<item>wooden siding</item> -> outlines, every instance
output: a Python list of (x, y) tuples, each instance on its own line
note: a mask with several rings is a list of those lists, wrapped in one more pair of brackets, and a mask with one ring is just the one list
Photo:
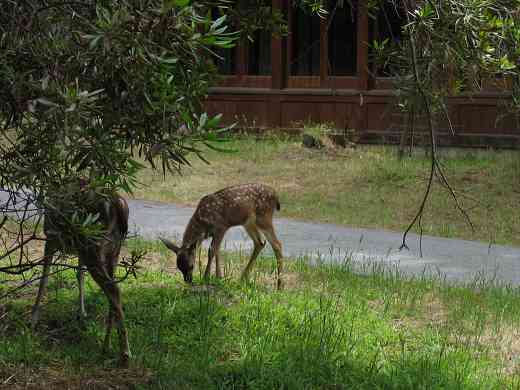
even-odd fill
[[(390, 90), (380, 91), (374, 90), (361, 93), (355, 90), (299, 89), (281, 89), (224, 88), (220, 87), (213, 89), (206, 103), (207, 111), (212, 114), (223, 113), (225, 123), (238, 122), (241, 126), (250, 127), (290, 128), (301, 127), (306, 121), (328, 123), (335, 128), (340, 129), (355, 130), (359, 132), (399, 132), (402, 128), (402, 116), (396, 113), (394, 106), (394, 100)], [(517, 120), (511, 115), (504, 115), (504, 97), (500, 95), (492, 96), (486, 95), (481, 97), (477, 96), (470, 98), (452, 98), (449, 109), (451, 124), (444, 118), (439, 119), (439, 130), (447, 133), (453, 132), (460, 135), (473, 134), (520, 135)], [(425, 125), (418, 122), (418, 130), (424, 129)]]
[[(368, 43), (370, 35), (366, 0), (359, 0), (357, 13), (357, 45), (356, 49), (357, 73), (353, 76), (332, 76), (328, 74), (327, 38), (324, 21), (320, 21), (320, 75), (306, 76), (290, 76), (291, 40), (296, 39), (291, 32), (285, 37), (272, 36), (271, 51), (271, 63), (272, 71), (270, 76), (247, 76), (244, 52), (244, 47), (236, 49), (237, 74), (222, 77), (219, 87), (211, 89), (205, 108), (212, 114), (222, 113), (226, 124), (237, 122), (240, 126), (262, 128), (290, 128), (301, 127), (306, 122), (325, 122), (340, 130), (354, 130), (367, 139), (371, 139), (371, 134), (394, 136), (399, 134), (403, 128), (403, 116), (396, 111), (391, 79), (375, 76), (370, 71)], [(451, 134), (456, 141), (465, 136), (503, 137), (508, 143), (520, 135), (518, 119), (505, 114), (504, 104), (508, 99), (507, 94), (490, 88), (487, 92), (474, 96), (452, 98), (449, 103), (450, 122), (445, 118), (438, 118), (440, 133)], [(273, 7), (288, 13), (290, 25), (292, 13), (289, 0), (272, 0)], [(418, 121), (416, 131), (424, 130), (424, 123)]]

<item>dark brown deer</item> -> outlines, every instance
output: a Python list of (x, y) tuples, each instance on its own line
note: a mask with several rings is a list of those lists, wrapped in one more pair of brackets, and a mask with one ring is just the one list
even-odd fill
[(85, 315), (84, 303), (83, 276), (82, 268), (85, 267), (102, 290), (109, 301), (109, 309), (103, 351), (107, 351), (110, 345), (110, 337), (114, 321), (118, 329), (120, 348), (120, 363), (123, 367), (129, 364), (130, 352), (127, 333), (124, 323), (124, 318), (121, 300), (121, 296), (118, 284), (114, 279), (114, 272), (117, 265), (121, 246), (128, 232), (128, 221), (129, 211), (126, 199), (116, 195), (108, 199), (100, 199), (97, 209), (104, 227), (104, 234), (102, 238), (93, 239), (77, 247), (72, 247), (68, 245), (64, 245), (61, 239), (60, 225), (56, 221), (55, 213), (47, 211), (44, 220), (44, 232), (46, 236), (43, 262), (44, 266), (36, 301), (33, 307), (31, 321), (33, 328), (37, 325), (40, 311), (40, 305), (47, 286), (49, 273), (53, 258), (58, 252), (78, 255), (79, 262), (78, 273), (78, 278), (80, 293), (80, 314)]
[(247, 279), (258, 255), (265, 245), (262, 239), (262, 233), (269, 242), (273, 249), (277, 260), (277, 288), (281, 290), (282, 284), (281, 276), (283, 265), (282, 246), (276, 236), (273, 225), (273, 215), (276, 210), (280, 210), (280, 204), (275, 190), (268, 186), (260, 184), (246, 184), (225, 188), (215, 193), (204, 196), (200, 201), (184, 233), (182, 243), (180, 247), (168, 240), (161, 238), (162, 242), (177, 255), (177, 266), (182, 273), (186, 282), (191, 283), (195, 259), (196, 248), (205, 239), (211, 237), (212, 241), (208, 253), (208, 262), (205, 270), (204, 277), (209, 278), (213, 258), (216, 258), (216, 276), (221, 279), (222, 273), (219, 249), (226, 232), (230, 227), (242, 225), (255, 244), (249, 261), (242, 274), (242, 279)]

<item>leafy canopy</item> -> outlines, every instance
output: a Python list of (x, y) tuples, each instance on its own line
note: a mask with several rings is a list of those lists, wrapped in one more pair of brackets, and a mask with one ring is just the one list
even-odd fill
[[(103, 228), (96, 213), (100, 198), (122, 191), (130, 192), (136, 184), (135, 175), (143, 166), (137, 156), (147, 159), (154, 168), (157, 160), (164, 171), (174, 171), (189, 163), (187, 158), (190, 153), (202, 156), (202, 147), (215, 141), (220, 116), (210, 117), (203, 112), (201, 103), (215, 78), (216, 70), (212, 60), (214, 48), (230, 48), (238, 35), (229, 26), (230, 3), (226, 1), (146, 0), (84, 0), (68, 2), (56, 2), (44, 0), (5, 0), (0, 15), (0, 124), (0, 237), (4, 246), (0, 256), (0, 272), (22, 273), (41, 261), (29, 256), (26, 245), (41, 234), (40, 224), (44, 209), (56, 219), (55, 224), (61, 227), (64, 242), (81, 242), (98, 237)], [(213, 10), (224, 10), (219, 18), (212, 18)]]

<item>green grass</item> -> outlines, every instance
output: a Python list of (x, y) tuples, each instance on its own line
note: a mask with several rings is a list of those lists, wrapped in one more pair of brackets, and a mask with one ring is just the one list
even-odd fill
[(72, 273), (53, 278), (40, 325), (36, 333), (27, 328), (30, 306), (34, 297), (27, 291), (16, 299), (0, 303), (0, 384), (12, 388), (92, 388), (182, 389), (235, 388), (270, 389), (338, 388), (367, 389), (499, 389), (520, 387), (518, 364), (520, 358), (519, 325), (520, 303), (519, 290), (480, 282), (464, 286), (448, 285), (439, 280), (408, 279), (397, 273), (374, 265), (368, 274), (359, 274), (347, 259), (343, 264), (334, 266), (323, 264), (313, 267), (307, 265), (305, 259), (288, 262), (285, 277), (286, 288), (280, 292), (274, 290), (275, 262), (270, 256), (260, 258), (250, 284), (238, 283), (238, 275), (249, 253), (226, 254), (225, 281), (214, 280), (210, 286), (189, 288), (182, 281), (170, 253), (154, 242), (132, 241), (129, 246), (149, 249), (149, 253), (138, 279), (131, 279), (123, 284), (123, 295), (133, 357), (129, 371), (116, 369), (117, 349), (107, 357), (100, 354), (106, 305), (105, 298), (88, 278), (87, 310), (90, 318), (80, 327), (75, 318), (77, 291)]
[[(413, 157), (397, 160), (395, 147), (361, 146), (355, 149), (332, 149), (310, 150), (302, 147), (299, 139), (257, 139), (250, 137), (231, 140), (228, 147), (238, 152), (228, 154), (209, 151), (206, 155), (212, 165), (207, 165), (194, 158), (192, 167), (185, 170), (182, 176), (165, 176), (145, 169), (139, 177), (144, 186), (135, 193), (135, 198), (172, 202), (194, 206), (202, 196), (232, 184), (251, 182), (262, 182), (274, 186), (280, 195), (282, 206), (281, 216), (360, 227), (375, 228), (403, 231), (415, 215), (423, 195), (429, 172), (429, 159), (419, 147)], [(475, 227), (474, 232), (456, 208), (451, 195), (436, 182), (423, 219), (424, 234), (478, 240), (495, 243), (520, 245), (520, 219), (517, 214), (520, 207), (520, 159), (517, 152), (500, 151), (440, 149), (446, 173), (462, 204), (469, 214)]]

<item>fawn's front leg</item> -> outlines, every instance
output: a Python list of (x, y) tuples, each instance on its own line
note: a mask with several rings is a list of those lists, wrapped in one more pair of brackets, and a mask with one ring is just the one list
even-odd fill
[(208, 251), (208, 263), (204, 274), (204, 278), (208, 281), (211, 272), (210, 268), (212, 263), (213, 258), (215, 258), (216, 264), (216, 275), (218, 279), (223, 277), (221, 266), (221, 260), (219, 252), (221, 244), (227, 229), (222, 231), (219, 231), (213, 235), (212, 241), (210, 247)]

